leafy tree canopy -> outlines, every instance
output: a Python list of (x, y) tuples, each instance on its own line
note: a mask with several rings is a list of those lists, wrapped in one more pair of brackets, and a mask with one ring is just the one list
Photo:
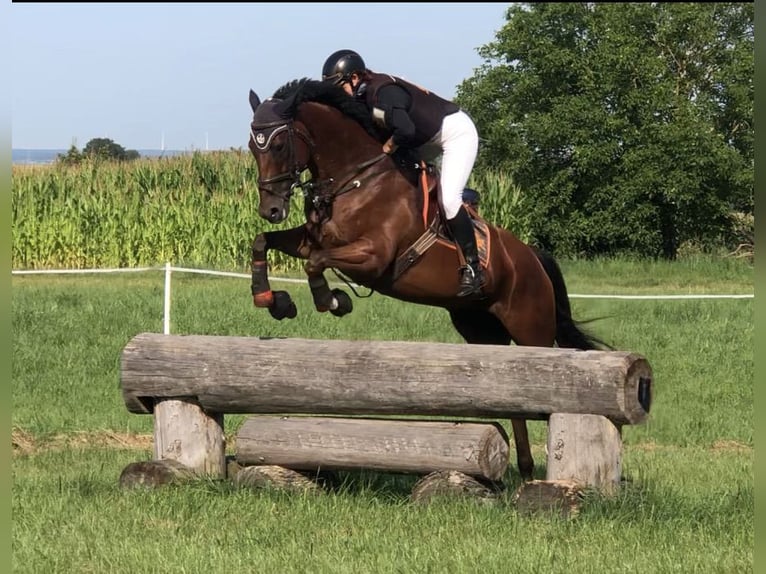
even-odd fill
[(506, 11), (506, 23), (493, 41), (479, 49), (486, 63), (459, 87), (457, 100), (476, 121), (482, 141), (478, 166), (508, 170), (534, 204), (533, 237), (545, 248), (571, 255), (629, 253), (674, 258), (682, 243), (706, 244), (730, 240), (736, 214), (754, 213), (753, 86), (754, 3), (532, 3), (514, 5)]
[(140, 154), (135, 150), (127, 150), (109, 138), (94, 138), (89, 141), (81, 151), (73, 144), (65, 155), (59, 154), (58, 161), (67, 164), (77, 164), (85, 159), (89, 159), (113, 161), (131, 161), (139, 158)]
[(128, 151), (120, 145), (107, 138), (94, 138), (89, 141), (83, 149), (83, 154), (89, 157), (110, 160), (122, 160), (135, 159), (139, 154), (134, 150)]

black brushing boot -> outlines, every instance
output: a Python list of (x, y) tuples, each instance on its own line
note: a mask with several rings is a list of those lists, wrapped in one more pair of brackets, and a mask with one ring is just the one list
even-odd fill
[(460, 279), (457, 297), (463, 297), (481, 293), (481, 288), (484, 281), (483, 271), (480, 264), (472, 220), (462, 204), (455, 218), (446, 221), (450, 230), (465, 259), (466, 265), (460, 268)]

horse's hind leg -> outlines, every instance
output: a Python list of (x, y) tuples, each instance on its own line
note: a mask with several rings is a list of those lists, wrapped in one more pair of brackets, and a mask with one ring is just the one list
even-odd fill
[(514, 441), (517, 453), (517, 463), (521, 477), (526, 481), (533, 480), (534, 462), (531, 452), (526, 421), (525, 419), (510, 419), (513, 431)]
[[(552, 347), (555, 339), (555, 311), (553, 307), (553, 298), (550, 296), (550, 305), (539, 303), (545, 299), (533, 299), (525, 301), (518, 301), (512, 306), (508, 303), (496, 303), (491, 307), (492, 313), (510, 334), (507, 337), (520, 346)], [(533, 476), (534, 463), (529, 442), (527, 424), (526, 419), (511, 419), (515, 443), (517, 451), (517, 460), (520, 474), (524, 480), (531, 480)]]
[[(509, 345), (511, 341), (511, 336), (505, 326), (494, 314), (479, 310), (451, 310), (450, 315), (453, 325), (468, 344), (482, 344)], [(511, 419), (515, 447), (517, 455), (517, 463), (520, 475), (525, 480), (531, 480), (533, 475), (534, 463), (531, 452), (525, 419)]]
[(461, 336), (470, 344), (483, 344), (508, 345), (511, 341), (511, 337), (508, 331), (497, 317), (487, 311), (476, 309), (462, 309), (458, 310), (450, 310), (449, 314), (453, 325)]

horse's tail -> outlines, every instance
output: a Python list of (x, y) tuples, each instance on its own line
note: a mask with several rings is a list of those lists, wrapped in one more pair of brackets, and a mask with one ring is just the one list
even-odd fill
[(568, 293), (562, 272), (555, 258), (549, 253), (536, 247), (532, 246), (534, 252), (550, 279), (554, 289), (556, 312), (556, 343), (563, 348), (573, 348), (585, 350), (613, 350), (613, 347), (589, 333), (580, 326), (584, 323), (575, 321), (572, 316)]

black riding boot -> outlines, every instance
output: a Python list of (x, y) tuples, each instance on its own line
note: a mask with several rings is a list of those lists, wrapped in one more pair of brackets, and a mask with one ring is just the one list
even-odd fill
[(462, 204), (455, 218), (446, 221), (450, 230), (466, 261), (466, 265), (460, 268), (460, 279), (458, 297), (462, 297), (481, 293), (481, 287), (484, 281), (483, 273), (478, 254), (473, 224), (465, 208)]

